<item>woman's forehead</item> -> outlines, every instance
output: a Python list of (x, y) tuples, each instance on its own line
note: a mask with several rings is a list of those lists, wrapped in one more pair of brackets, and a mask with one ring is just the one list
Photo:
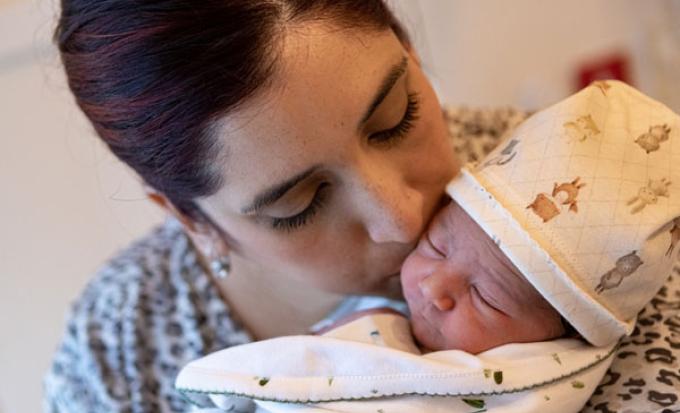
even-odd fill
[(345, 29), (331, 29), (320, 24), (292, 31), (285, 38), (270, 85), (239, 108), (219, 121), (216, 130), (224, 154), (220, 158), (224, 163), (222, 171), (225, 184), (221, 191), (229, 194), (228, 204), (237, 206), (246, 202), (259, 191), (273, 184), (275, 180), (293, 176), (310, 167), (338, 159), (345, 141), (356, 136), (356, 127), (388, 71), (404, 58), (404, 49), (390, 29), (382, 32)]

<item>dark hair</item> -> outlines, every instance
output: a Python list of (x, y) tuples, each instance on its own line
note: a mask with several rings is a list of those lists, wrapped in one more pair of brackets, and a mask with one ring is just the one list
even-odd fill
[(403, 43), (408, 43), (407, 34), (382, 0), (106, 0), (61, 0), (61, 16), (54, 34), (71, 89), (79, 106), (91, 122), (98, 134), (118, 158), (134, 169), (146, 183), (164, 194), (180, 212), (195, 220), (206, 220), (195, 202), (195, 198), (212, 194), (223, 184), (215, 161), (220, 148), (211, 128), (215, 120), (232, 110), (265, 85), (273, 70), (279, 44), (278, 39), (288, 23), (312, 20), (325, 20), (345, 28), (392, 29)]

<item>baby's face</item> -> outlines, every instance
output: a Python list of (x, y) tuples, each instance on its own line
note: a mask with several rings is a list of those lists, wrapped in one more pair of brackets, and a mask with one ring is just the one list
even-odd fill
[(561, 336), (565, 333), (559, 314), (529, 283), (489, 237), (455, 202), (451, 202), (436, 215), (414, 251), (407, 258), (403, 265), (401, 273), (404, 295), (410, 308), (413, 333), (420, 344), (431, 350), (459, 349), (475, 354), (506, 343), (543, 341)]

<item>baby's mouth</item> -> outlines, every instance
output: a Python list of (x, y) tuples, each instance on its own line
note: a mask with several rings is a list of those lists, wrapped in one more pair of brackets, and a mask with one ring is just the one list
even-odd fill
[(416, 339), (421, 347), (430, 351), (436, 351), (441, 345), (443, 338), (441, 331), (435, 323), (434, 325), (431, 318), (432, 316), (431, 312), (427, 307), (420, 307), (417, 313), (412, 313), (412, 329), (415, 334), (415, 330), (414, 328), (416, 324), (420, 324), (420, 325)]

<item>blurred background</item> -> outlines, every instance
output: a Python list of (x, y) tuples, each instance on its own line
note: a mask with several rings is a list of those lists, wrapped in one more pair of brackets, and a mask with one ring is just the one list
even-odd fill
[[(41, 411), (41, 379), (60, 337), (67, 308), (93, 272), (108, 257), (164, 218), (146, 201), (134, 175), (107, 152), (75, 106), (65, 84), (51, 36), (59, 6), (52, 0), (0, 0), (0, 249), (0, 413), (28, 413)], [(596, 78), (618, 78), (628, 82), (680, 113), (680, 0), (637, 1), (633, 0), (392, 0), (392, 4), (411, 31), (413, 39), (442, 102), (478, 107), (512, 105), (535, 110), (553, 103)]]

